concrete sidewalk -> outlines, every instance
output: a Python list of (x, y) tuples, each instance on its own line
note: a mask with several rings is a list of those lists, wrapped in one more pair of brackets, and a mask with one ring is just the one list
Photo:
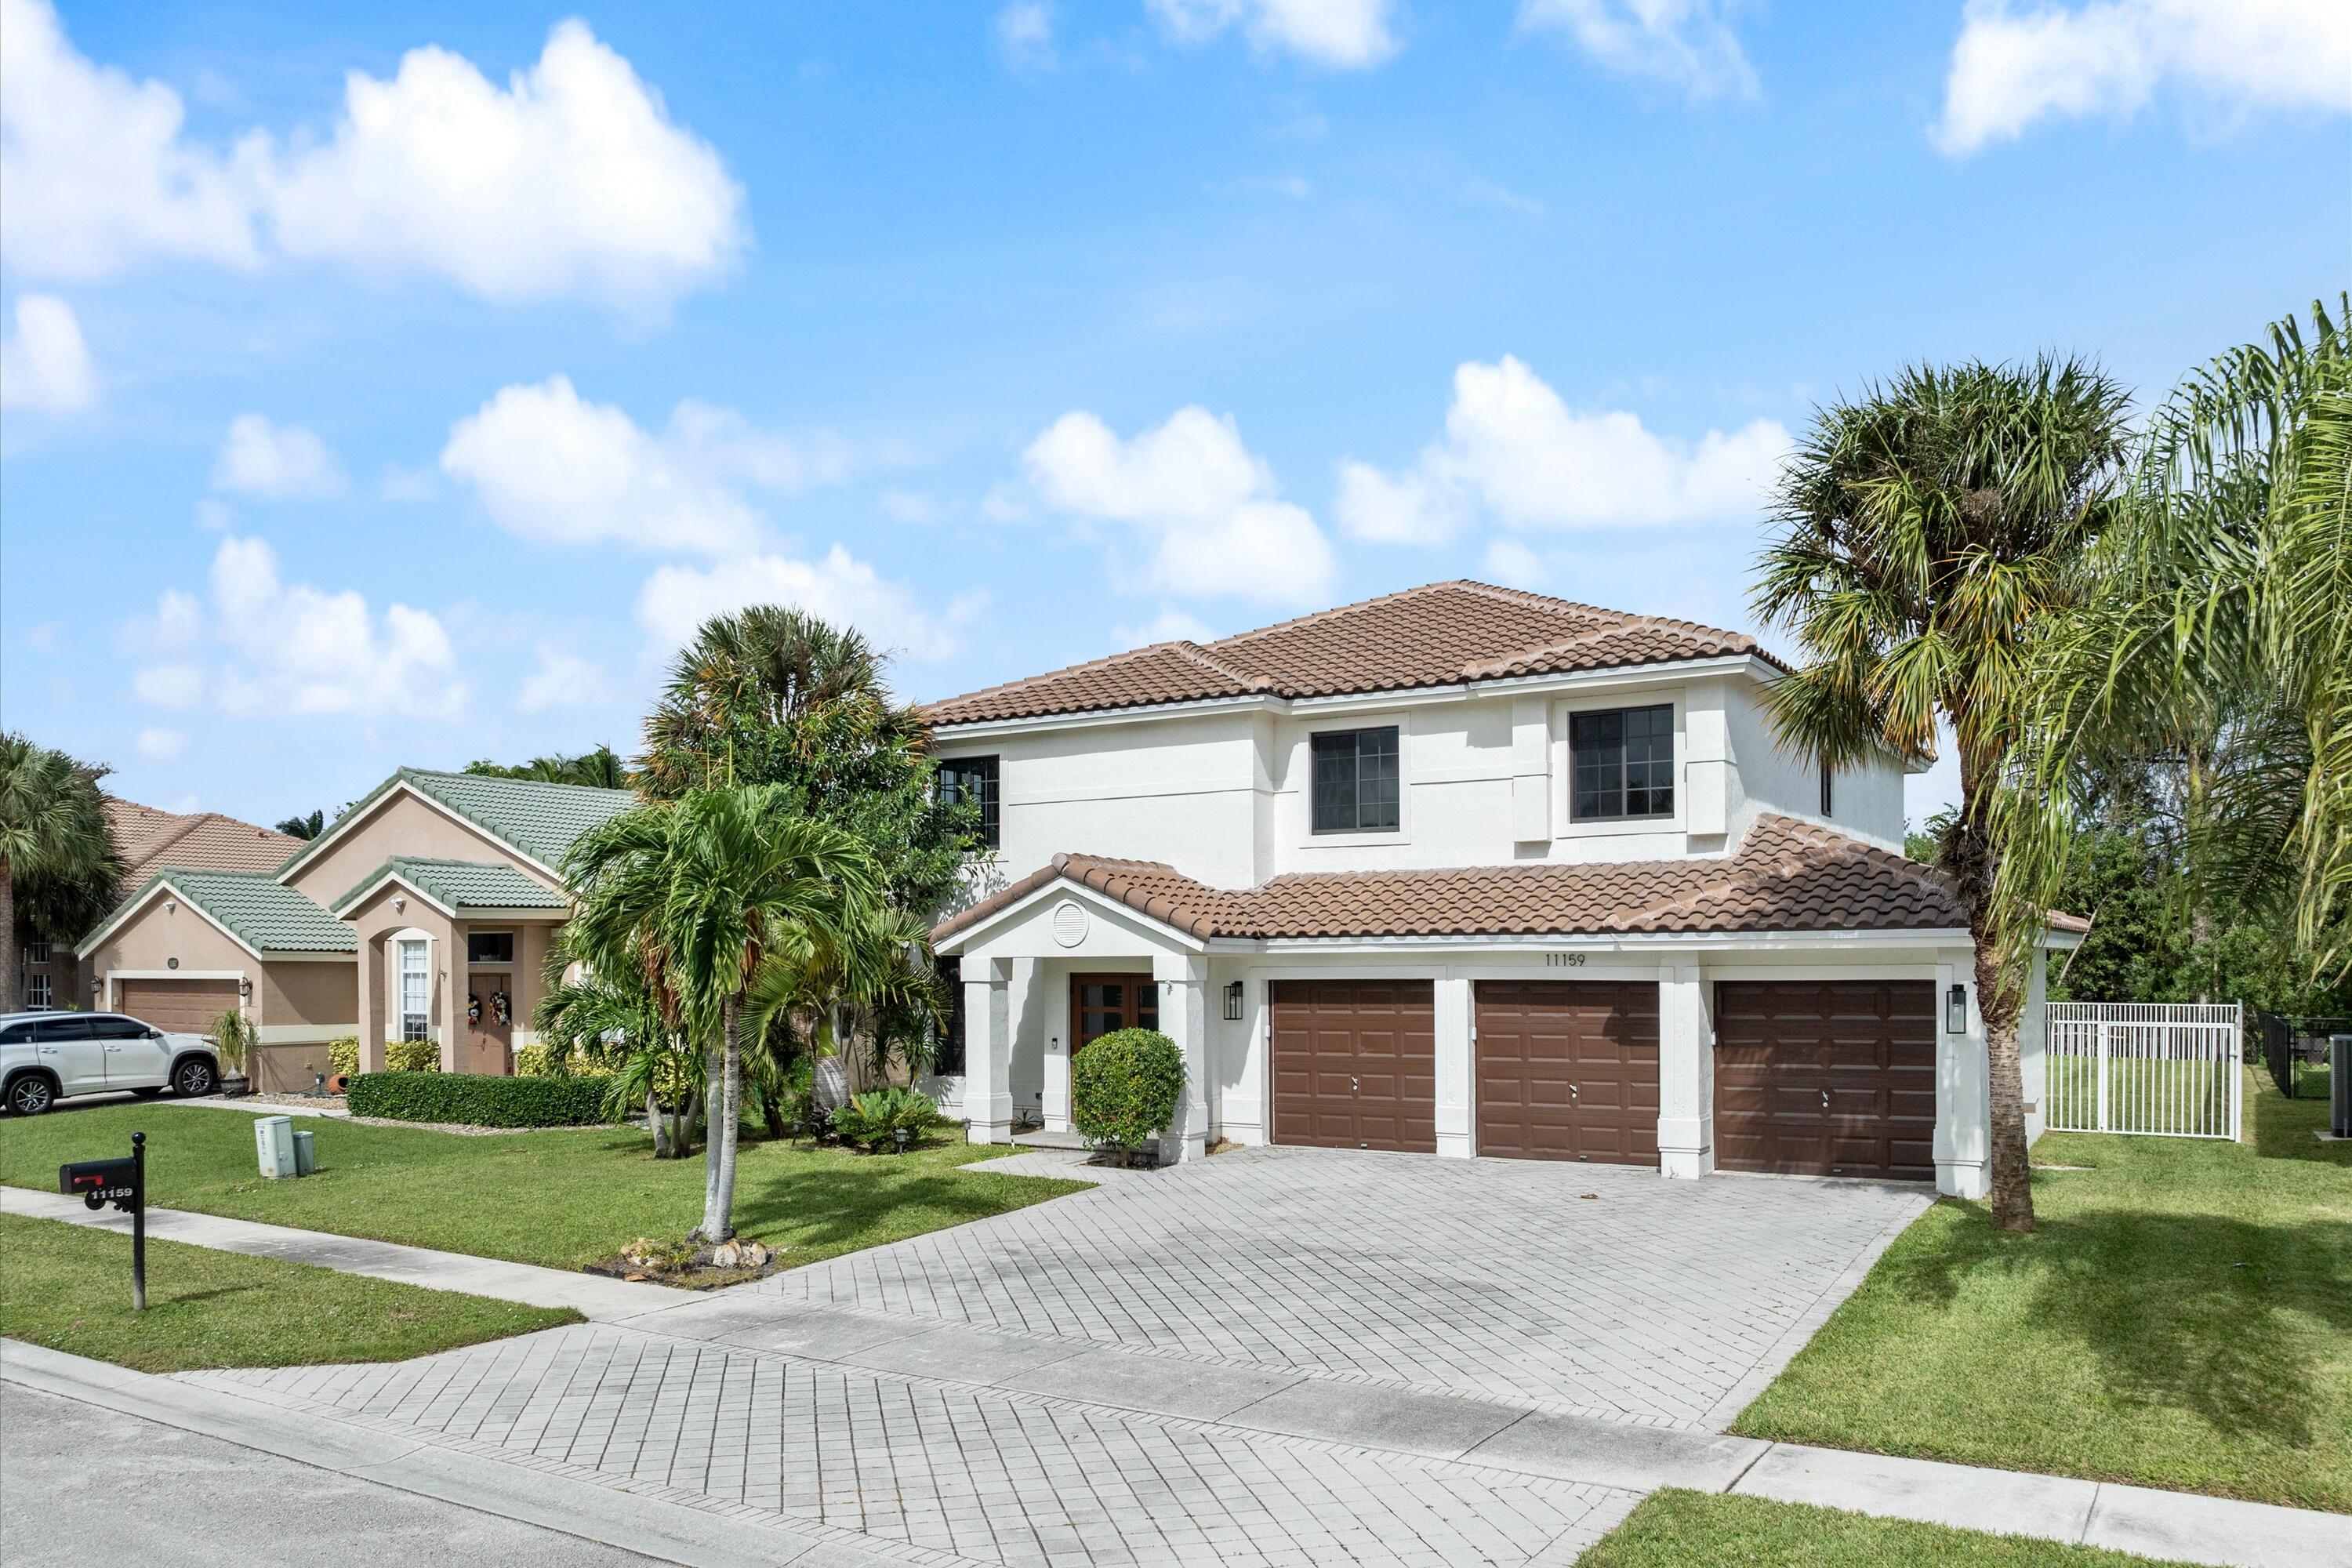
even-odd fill
[[(593, 1321), (624, 1319), (698, 1300), (695, 1292), (571, 1271), (182, 1211), (149, 1209), (146, 1226), (151, 1237), (249, 1255), (278, 1258), (384, 1279), (539, 1306), (573, 1308)], [(126, 1232), (131, 1216), (110, 1208), (92, 1212), (79, 1199), (0, 1185), (0, 1212)]]

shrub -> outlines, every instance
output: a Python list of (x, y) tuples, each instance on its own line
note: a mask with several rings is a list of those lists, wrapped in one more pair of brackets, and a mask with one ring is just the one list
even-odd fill
[(594, 1078), (516, 1077), (394, 1070), (354, 1076), (348, 1090), (348, 1109), (353, 1116), (492, 1127), (547, 1127), (604, 1123), (613, 1120), (605, 1111), (605, 1081)]
[(559, 1054), (553, 1046), (542, 1043), (518, 1047), (515, 1053), (516, 1077), (570, 1077), (603, 1079), (612, 1077), (616, 1068), (605, 1061), (577, 1050), (567, 1055)]
[(345, 1036), (331, 1039), (326, 1044), (332, 1071), (337, 1075), (356, 1076), (360, 1070), (359, 1042), (357, 1036)]
[(1171, 1038), (1157, 1031), (1139, 1028), (1116, 1031), (1089, 1042), (1077, 1054), (1072, 1066), (1072, 1126), (1084, 1136), (1119, 1151), (1138, 1149), (1153, 1134), (1166, 1130), (1174, 1119), (1185, 1082), (1181, 1054)]
[(939, 1121), (936, 1105), (925, 1095), (895, 1085), (853, 1096), (852, 1100), (835, 1112), (832, 1128), (841, 1139), (878, 1148), (892, 1142), (895, 1130), (904, 1127), (913, 1139)]
[(429, 1040), (402, 1040), (387, 1042), (384, 1052), (386, 1070), (410, 1072), (436, 1072), (440, 1070), (441, 1057), (438, 1045)]
[(247, 1020), (239, 1009), (232, 1008), (222, 1012), (212, 1021), (210, 1031), (222, 1062), (231, 1071), (242, 1075), (251, 1073), (257, 1037), (257, 1029)]

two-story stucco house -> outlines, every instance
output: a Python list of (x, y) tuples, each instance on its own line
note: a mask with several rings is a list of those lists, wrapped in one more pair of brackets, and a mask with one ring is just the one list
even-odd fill
[[(1904, 763), (1893, 757), (1832, 773), (1777, 744), (1763, 704), (1782, 667), (1744, 636), (1459, 581), (1335, 609), (1207, 644), (1169, 642), (931, 704), (942, 789), (979, 799), (995, 855), (971, 901), (934, 931), (962, 987), (962, 1110), (975, 1139), (1004, 1141), (1023, 1120), (1066, 1129), (1072, 1054), (1110, 1028), (1150, 1024), (1180, 1043), (1189, 1087), (1166, 1152), (1190, 1160), (1216, 1140), (1645, 1164), (1679, 1178), (1727, 1170), (1926, 1180), (1971, 1196), (1988, 1185), (1988, 1085), (1969, 933), (1946, 884), (1902, 855)], [(2042, 964), (2038, 955), (2025, 1025), (2028, 1103), (2039, 1100)]]

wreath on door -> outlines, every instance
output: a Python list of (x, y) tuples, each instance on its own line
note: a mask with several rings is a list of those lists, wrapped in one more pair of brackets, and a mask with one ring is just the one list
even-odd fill
[(482, 1005), (479, 996), (469, 994), (467, 1016), (469, 1024), (479, 1024), (482, 1015)]
[(510, 1003), (506, 993), (502, 990), (492, 993), (491, 1005), (495, 1021), (501, 1026), (510, 1025)]

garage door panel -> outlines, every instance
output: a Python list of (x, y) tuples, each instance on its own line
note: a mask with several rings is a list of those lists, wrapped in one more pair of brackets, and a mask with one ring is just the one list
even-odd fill
[(1655, 1163), (1658, 1099), (1657, 988), (1653, 983), (1547, 982), (1479, 982), (1476, 994), (1476, 1117), (1479, 1152), (1486, 1155), (1626, 1163)]
[(1927, 1180), (1933, 1176), (1935, 1014), (1933, 987), (1926, 982), (1724, 982), (1717, 986), (1716, 1115), (1717, 1164), (1727, 1169)]
[(114, 1009), (168, 1031), (203, 1034), (222, 1013), (239, 1005), (239, 983), (235, 980), (126, 978), (113, 982)]
[(1271, 986), (1275, 1142), (1281, 1143), (1434, 1152), (1434, 987), (1430, 982), (1276, 982)]

